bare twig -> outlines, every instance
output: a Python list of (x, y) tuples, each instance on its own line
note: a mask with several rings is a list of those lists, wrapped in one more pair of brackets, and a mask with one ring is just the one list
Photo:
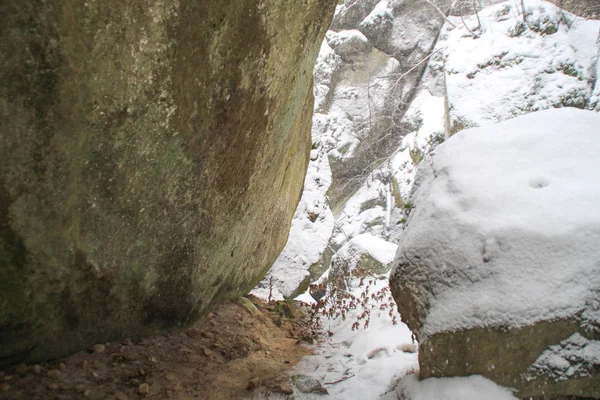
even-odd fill
[(461, 20), (464, 26), (474, 37), (479, 38), (480, 36), (471, 30), (466, 23), (462, 15), (460, 16)]
[(453, 27), (456, 28), (456, 26), (446, 15), (439, 7), (430, 0), (421, 0), (424, 2), (428, 4), (434, 8), (445, 21)]
[(334, 385), (347, 380), (355, 376), (354, 374), (353, 374), (340, 379), (333, 382), (326, 382), (323, 384), (328, 385)]

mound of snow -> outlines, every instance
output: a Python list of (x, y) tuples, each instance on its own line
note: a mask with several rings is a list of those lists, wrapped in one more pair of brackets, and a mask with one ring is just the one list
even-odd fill
[(572, 317), (583, 311), (595, 298), (600, 287), (600, 192), (600, 113), (564, 108), (534, 113), (484, 128), (477, 128), (461, 132), (439, 147), (419, 168), (413, 200), (415, 205), (397, 253), (394, 281), (425, 282), (422, 293), (428, 295), (418, 301), (429, 304), (419, 323), (421, 338), (440, 332), (490, 326), (519, 327), (540, 321)]
[(397, 390), (397, 398), (407, 400), (431, 400), (435, 399), (444, 400), (516, 400), (509, 389), (504, 388), (481, 376), (476, 375), (467, 377), (447, 378), (432, 378), (421, 381), (419, 381), (414, 373), (403, 378)]

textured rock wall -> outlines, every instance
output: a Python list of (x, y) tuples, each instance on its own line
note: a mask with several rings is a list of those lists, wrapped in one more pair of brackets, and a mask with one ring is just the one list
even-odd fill
[(335, 6), (335, 0), (234, 1), (73, 1), (7, 0), (0, 7), (0, 153), (0, 364), (61, 356), (91, 344), (126, 336), (136, 336), (194, 321), (214, 300), (245, 293), (261, 278), (286, 242), (289, 224), (299, 198), (308, 159), (312, 108), (312, 67)]
[(407, 132), (401, 128), (401, 121), (419, 85), (428, 60), (436, 43), (444, 22), (441, 12), (447, 13), (452, 2), (445, 0), (435, 0), (430, 3), (418, 1), (380, 1), (342, 1), (332, 22), (332, 30), (326, 36), (329, 45), (343, 61), (331, 83), (331, 100), (329, 106), (317, 111), (332, 116), (342, 110), (347, 114), (349, 120), (346, 124), (355, 140), (354, 144), (339, 143), (334, 152), (330, 152), (333, 181), (329, 193), (331, 208), (337, 216), (342, 210), (345, 203), (359, 188), (368, 175), (399, 146), (402, 138)]

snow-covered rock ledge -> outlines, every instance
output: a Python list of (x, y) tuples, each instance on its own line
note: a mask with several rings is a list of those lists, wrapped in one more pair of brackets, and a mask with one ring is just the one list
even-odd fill
[[(502, 385), (519, 390), (518, 397), (573, 395), (598, 398), (600, 391), (600, 357), (580, 357), (585, 348), (597, 349), (600, 337), (600, 160), (600, 113), (564, 108), (533, 113), (490, 126), (463, 131), (441, 145), (419, 167), (411, 202), (414, 206), (396, 256), (390, 282), (403, 319), (417, 335), (420, 342), (420, 378), (482, 374)], [(586, 346), (567, 346), (565, 341), (576, 334)], [(569, 359), (577, 360), (578, 374), (567, 374)], [(561, 362), (547, 362), (555, 350), (560, 348)], [(576, 352), (574, 358), (565, 353), (570, 347)]]

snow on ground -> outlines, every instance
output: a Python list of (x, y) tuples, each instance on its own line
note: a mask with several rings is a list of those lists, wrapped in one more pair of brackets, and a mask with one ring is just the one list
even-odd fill
[(413, 196), (415, 207), (410, 216), (397, 254), (410, 259), (417, 254), (423, 265), (431, 266), (413, 273), (425, 274), (435, 297), (429, 297), (429, 310), (420, 333), (425, 338), (436, 333), (487, 326), (520, 327), (540, 321), (569, 318), (588, 308), (600, 285), (600, 268), (597, 245), (600, 241), (600, 129), (600, 114), (571, 108), (562, 108), (533, 113), (483, 128), (475, 128), (461, 132), (437, 148), (434, 155), (422, 164), (417, 175), (418, 185)]
[[(316, 355), (306, 357), (294, 370), (294, 375), (306, 376), (318, 380), (329, 392), (329, 398), (338, 400), (357, 399), (366, 400), (377, 399), (391, 389), (390, 384), (408, 373), (416, 371), (418, 367), (418, 359), (416, 348), (411, 339), (411, 332), (404, 323), (394, 325), (386, 310), (380, 312), (376, 311), (382, 302), (374, 302), (368, 329), (363, 329), (363, 322), (359, 329), (351, 329), (358, 315), (363, 312), (361, 308), (351, 311), (345, 320), (338, 318), (323, 321), (323, 328), (334, 333), (331, 337), (324, 338), (318, 346)], [(385, 275), (375, 280), (369, 292), (373, 293), (388, 286), (387, 276)], [(300, 393), (296, 392), (296, 398), (305, 400), (320, 399), (322, 395), (311, 393)], [(358, 287), (358, 279), (353, 279), (352, 284), (352, 293), (359, 297), (365, 288)], [(306, 294), (300, 298), (311, 302), (310, 295)], [(391, 301), (386, 297), (386, 302)]]
[[(528, 0), (527, 5), (527, 27), (517, 16), (519, 12), (515, 2), (506, 2), (489, 7), (480, 12), (481, 30), (474, 29), (479, 25), (476, 15), (466, 19), (464, 25), (459, 17), (453, 19), (458, 28), (448, 27), (439, 44), (446, 55), (445, 66), (447, 73), (448, 100), (452, 107), (451, 114), (453, 122), (460, 122), (466, 127), (483, 125), (508, 119), (528, 112), (563, 106), (587, 107), (595, 81), (595, 70), (598, 53), (596, 41), (600, 27), (600, 21), (579, 19), (547, 2), (539, 0)], [(469, 33), (467, 27), (479, 34), (479, 39)], [(569, 28), (565, 20), (574, 21)]]
[(447, 378), (432, 378), (420, 381), (414, 373), (402, 380), (397, 390), (384, 398), (384, 400), (396, 400), (399, 398), (403, 400), (516, 400), (516, 398), (509, 389), (497, 385), (493, 382), (481, 376), (476, 375), (467, 377)]

